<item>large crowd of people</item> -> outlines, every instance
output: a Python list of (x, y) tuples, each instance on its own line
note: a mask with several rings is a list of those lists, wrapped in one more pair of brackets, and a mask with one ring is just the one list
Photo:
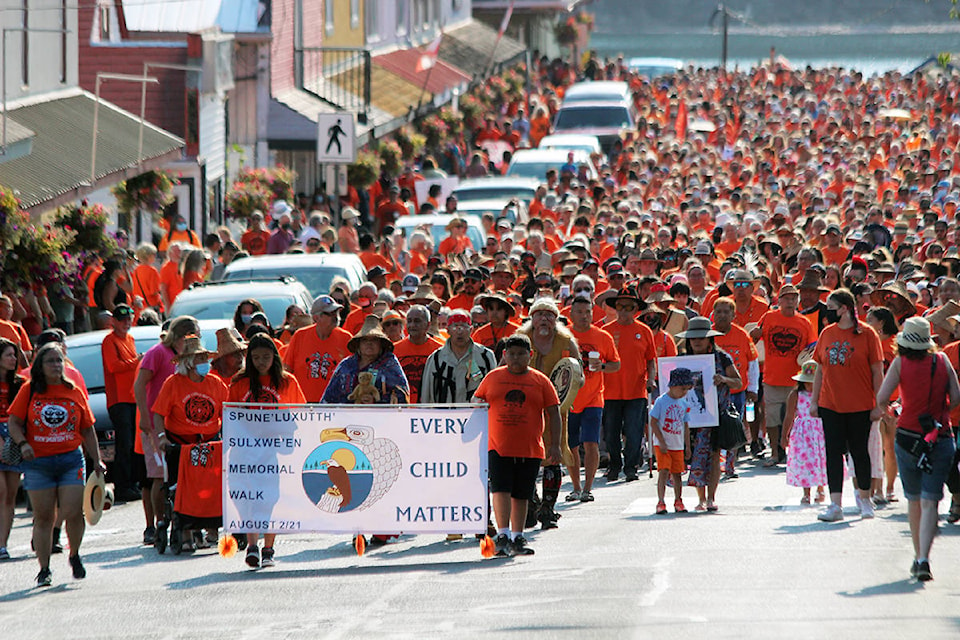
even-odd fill
[[(680, 483), (696, 488), (698, 512), (717, 512), (719, 480), (737, 478), (737, 461), (752, 457), (771, 473), (786, 469), (785, 482), (802, 490), (801, 504), (823, 504), (820, 521), (844, 520), (843, 478), (853, 477), (856, 508), (863, 520), (899, 499), (895, 478), (901, 479), (915, 552), (911, 576), (932, 580), (929, 557), (945, 483), (952, 495), (947, 521), (960, 521), (960, 481), (955, 450), (960, 342), (960, 109), (958, 76), (890, 73), (871, 77), (844, 68), (794, 69), (773, 61), (747, 71), (695, 68), (654, 80), (633, 74), (621, 60), (590, 57), (581, 73), (562, 61), (541, 59), (531, 71), (533, 92), (504, 106), (458, 142), (336, 202), (305, 197), (253, 215), (240, 239), (224, 228), (202, 241), (173, 215), (159, 246), (145, 245), (117, 260), (91, 264), (69, 320), (51, 312), (43, 291), (0, 300), (0, 385), (13, 440), (23, 444), (25, 484), (33, 502), (40, 583), (49, 583), (50, 528), (65, 517), (77, 577), (79, 541), (67, 468), (37, 464), (48, 451), (74, 471), (83, 456), (41, 443), (51, 426), (31, 414), (54, 384), (70, 389), (76, 434), (90, 433), (86, 409), (56, 360), (57, 347), (33, 346), (44, 324), (69, 331), (110, 325), (114, 338), (103, 343), (111, 418), (130, 427), (117, 458), (112, 475), (126, 498), (142, 491), (148, 545), (163, 533), (160, 453), (168, 441), (197, 442), (216, 435), (217, 425), (185, 418), (177, 402), (191, 388), (216, 404), (228, 398), (270, 402), (462, 402), (476, 399), (490, 402), (490, 473), (496, 554), (532, 554), (522, 534), (524, 527), (556, 528), (564, 465), (573, 486), (565, 501), (593, 502), (599, 468), (608, 482), (636, 482), (643, 467), (659, 467), (657, 513), (666, 513), (665, 488), (672, 481), (676, 511), (685, 512)], [(455, 198), (417, 202), (415, 181), (452, 175), (475, 177), (503, 173), (510, 158), (493, 161), (483, 143), (498, 140), (512, 149), (538, 145), (571, 82), (585, 79), (627, 81), (638, 116), (636, 129), (590, 160), (595, 168), (570, 163), (547, 172), (534, 200), (483, 216), (484, 244), (474, 248)], [(140, 358), (125, 337), (132, 322), (151, 322), (193, 281), (216, 276), (232, 261), (266, 253), (356, 252), (369, 272), (358, 290), (339, 279), (307, 309), (290, 308), (284, 327), (271, 327), (256, 300), (242, 301), (215, 354), (201, 350), (193, 318), (172, 319), (161, 342)], [(691, 426), (689, 395), (716, 388), (720, 411), (741, 416), (746, 446), (722, 449), (719, 423)], [(583, 383), (570, 405), (544, 387), (544, 377), (570, 357), (581, 364)], [(428, 227), (403, 236), (395, 220), (435, 210), (454, 214), (438, 247)], [(1, 466), (0, 556), (5, 553), (19, 469)], [(659, 380), (658, 359), (690, 355), (713, 358), (712, 378), (677, 367), (667, 380)], [(272, 565), (274, 539), (250, 536), (246, 559), (251, 566)], [(510, 386), (523, 387), (537, 409), (516, 409)], [(375, 393), (355, 394), (359, 375), (373, 372)], [(49, 513), (52, 486), (59, 487), (60, 519)], [(17, 377), (33, 354), (30, 382)], [(183, 544), (205, 543), (202, 533)]]

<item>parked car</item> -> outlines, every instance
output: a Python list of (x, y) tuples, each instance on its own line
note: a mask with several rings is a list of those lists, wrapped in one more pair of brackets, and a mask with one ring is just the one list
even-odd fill
[(630, 69), (640, 75), (645, 77), (649, 80), (663, 76), (674, 74), (682, 69), (684, 65), (683, 60), (674, 58), (658, 57), (635, 57), (628, 60), (627, 64)]
[[(68, 336), (66, 340), (69, 359), (82, 374), (89, 393), (89, 403), (95, 417), (95, 427), (97, 432), (101, 457), (108, 464), (108, 475), (115, 456), (115, 431), (107, 409), (101, 346), (104, 338), (110, 331), (95, 331)], [(157, 326), (133, 326), (129, 333), (135, 340), (137, 352), (142, 354), (159, 342), (161, 328)], [(221, 319), (200, 321), (201, 339), (205, 348), (215, 352), (217, 342), (215, 332), (222, 327), (233, 326), (232, 317), (229, 321)]]
[(622, 102), (613, 101), (601, 102), (592, 101), (562, 104), (554, 119), (553, 133), (571, 133), (593, 135), (597, 137), (604, 151), (609, 152), (615, 142), (626, 132), (634, 129), (635, 120), (632, 107)]
[(544, 137), (537, 148), (542, 149), (554, 149), (565, 150), (584, 151), (589, 154), (598, 153), (602, 153), (602, 149), (599, 141), (596, 136), (591, 135), (571, 134), (552, 134)]
[(250, 298), (260, 302), (272, 326), (279, 327), (284, 323), (286, 310), (292, 304), (297, 304), (309, 311), (314, 298), (303, 284), (291, 276), (281, 276), (275, 278), (253, 281), (208, 282), (195, 284), (178, 295), (170, 309), (169, 316), (190, 315), (200, 320), (215, 319), (233, 319), (237, 306), (242, 300)]
[[(433, 214), (429, 215), (408, 215), (399, 217), (394, 225), (397, 230), (402, 231), (407, 239), (419, 227), (429, 228), (432, 236), (435, 250), (439, 248), (440, 243), (449, 235), (446, 227), (453, 215), (448, 214)], [(467, 235), (473, 244), (475, 251), (480, 252), (485, 242), (485, 234), (479, 217), (471, 215), (461, 215), (468, 223)]]
[(334, 277), (341, 276), (349, 282), (352, 290), (356, 290), (366, 279), (366, 270), (358, 256), (350, 253), (317, 253), (313, 254), (293, 254), (269, 255), (250, 257), (235, 261), (225, 268), (223, 280), (228, 281), (275, 279), (286, 275), (295, 278), (305, 285), (313, 298), (319, 295), (329, 293), (331, 283)]
[(478, 200), (482, 201), (499, 200), (506, 202), (516, 197), (528, 206), (535, 197), (540, 180), (510, 176), (506, 177), (492, 177), (469, 179), (460, 182), (453, 192), (461, 206), (467, 203)]
[(587, 81), (573, 84), (564, 92), (563, 104), (570, 104), (578, 102), (609, 101), (618, 101), (629, 103), (631, 99), (631, 94), (628, 83), (619, 81)]
[[(515, 153), (507, 170), (507, 175), (531, 178), (535, 178), (541, 181), (545, 181), (546, 172), (550, 169), (560, 170), (563, 165), (567, 163), (570, 151), (555, 149), (522, 149)], [(578, 166), (582, 164), (586, 165), (588, 178), (594, 179), (598, 177), (598, 173), (589, 155), (582, 151), (573, 151), (573, 163)]]

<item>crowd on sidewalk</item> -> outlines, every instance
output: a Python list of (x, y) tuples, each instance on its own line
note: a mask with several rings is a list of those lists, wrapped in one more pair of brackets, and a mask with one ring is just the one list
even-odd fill
[[(460, 163), (429, 158), (336, 203), (278, 202), (237, 240), (225, 229), (201, 242), (172, 218), (162, 244), (91, 270), (90, 304), (118, 338), (104, 342), (105, 371), (120, 384), (110, 403), (117, 420), (134, 421), (141, 457), (131, 456), (126, 478), (140, 476), (148, 544), (163, 531), (156, 457), (175, 433), (202, 440), (217, 434), (216, 418), (184, 417), (177, 402), (192, 384), (214, 406), (228, 398), (315, 402), (490, 402), (490, 474), (497, 554), (530, 554), (523, 527), (556, 528), (564, 466), (572, 485), (568, 502), (602, 500), (593, 483), (604, 461), (606, 482), (637, 482), (646, 459), (659, 469), (657, 513), (666, 513), (665, 488), (673, 484), (675, 511), (685, 512), (682, 485), (696, 488), (696, 512), (717, 512), (720, 477), (735, 478), (738, 456), (754, 456), (772, 473), (782, 469), (802, 504), (823, 503), (820, 521), (843, 520), (843, 481), (850, 476), (861, 519), (905, 498), (915, 554), (911, 575), (931, 580), (929, 554), (945, 484), (952, 495), (947, 521), (960, 521), (960, 477), (955, 443), (960, 401), (956, 372), (960, 364), (960, 113), (957, 76), (883, 74), (871, 78), (847, 69), (789, 69), (774, 62), (746, 71), (695, 69), (653, 80), (631, 73), (622, 60), (590, 57), (582, 74), (561, 61), (538, 60), (531, 93), (493, 113), (458, 145)], [(458, 201), (417, 203), (413, 182), (448, 171), (469, 177), (503, 172), (480, 144), (495, 139), (517, 149), (539, 143), (571, 82), (580, 79), (627, 81), (638, 117), (636, 129), (590, 160), (595, 166), (569, 164), (547, 172), (524, 221), (513, 210), (483, 217), (484, 243), (474, 248), (464, 218), (454, 215), (438, 247), (429, 228), (404, 236), (394, 227), (398, 217), (439, 209), (456, 214)], [(216, 274), (233, 259), (288, 252), (356, 252), (369, 272), (358, 290), (339, 279), (307, 309), (291, 308), (284, 328), (270, 327), (257, 300), (242, 301), (215, 354), (197, 348), (195, 320), (177, 317), (167, 326), (162, 343), (141, 357), (129, 349), (128, 326), (167, 308), (181, 287)], [(0, 297), (0, 371), (12, 438), (29, 448), (46, 429), (59, 433), (18, 373), (35, 347), (25, 305)], [(715, 388), (720, 412), (742, 421), (746, 448), (722, 449), (717, 424), (690, 423), (700, 392)], [(583, 383), (569, 404), (543, 385), (543, 379), (569, 358)], [(24, 469), (30, 495), (77, 482), (62, 470), (32, 477), (44, 452), (36, 449)], [(698, 374), (680, 364), (662, 381), (657, 361), (678, 356), (712, 357), (712, 370)], [(246, 558), (251, 567), (273, 564), (273, 540), (250, 539)], [(65, 411), (76, 434), (90, 432), (80, 395), (73, 393), (78, 409)], [(70, 388), (40, 357), (40, 347), (30, 373)], [(351, 397), (363, 373), (373, 373), (377, 394)], [(0, 547), (6, 546), (13, 498), (7, 497), (0, 521)], [(4, 496), (15, 496), (20, 470), (4, 467)], [(537, 400), (533, 412), (516, 407), (511, 384)], [(167, 258), (160, 271), (151, 265), (159, 250)]]

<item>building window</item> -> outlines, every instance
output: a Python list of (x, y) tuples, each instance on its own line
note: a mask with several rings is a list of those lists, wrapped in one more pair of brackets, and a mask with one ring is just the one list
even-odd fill
[(325, 30), (328, 35), (333, 33), (335, 25), (334, 24), (335, 0), (325, 0)]
[[(21, 35), (22, 46), (21, 59), (21, 73), (22, 85), (29, 85), (29, 0), (23, 0), (22, 5), (22, 27), (23, 31)], [(5, 51), (2, 57), (5, 57)]]
[(68, 74), (67, 65), (67, 53), (69, 42), (67, 30), (68, 28), (68, 17), (67, 0), (61, 0), (60, 21), (61, 34), (60, 32), (61, 48), (60, 71), (60, 83), (66, 83)]
[(99, 38), (101, 42), (108, 42), (111, 40), (110, 17), (110, 7), (102, 4), (99, 8)]
[(396, 33), (399, 36), (407, 35), (408, 29), (410, 6), (409, 4), (410, 0), (397, 0), (397, 11), (396, 16), (397, 18)]
[(366, 0), (365, 15), (366, 39), (369, 41), (377, 41), (381, 39), (379, 20), (378, 0)]
[(359, 27), (360, 19), (360, 0), (350, 0), (350, 23), (351, 29), (356, 29)]

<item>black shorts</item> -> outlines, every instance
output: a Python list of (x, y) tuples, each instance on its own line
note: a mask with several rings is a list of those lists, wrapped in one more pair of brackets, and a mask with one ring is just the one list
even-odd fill
[(132, 474), (133, 479), (139, 483), (141, 488), (149, 488), (152, 484), (152, 479), (148, 479), (146, 469), (144, 454), (138, 453), (134, 453), (132, 463), (133, 467)]
[(512, 498), (522, 500), (529, 500), (533, 497), (537, 476), (539, 472), (542, 460), (537, 458), (505, 457), (491, 449), (488, 453), (489, 481), (491, 493), (510, 493)]

